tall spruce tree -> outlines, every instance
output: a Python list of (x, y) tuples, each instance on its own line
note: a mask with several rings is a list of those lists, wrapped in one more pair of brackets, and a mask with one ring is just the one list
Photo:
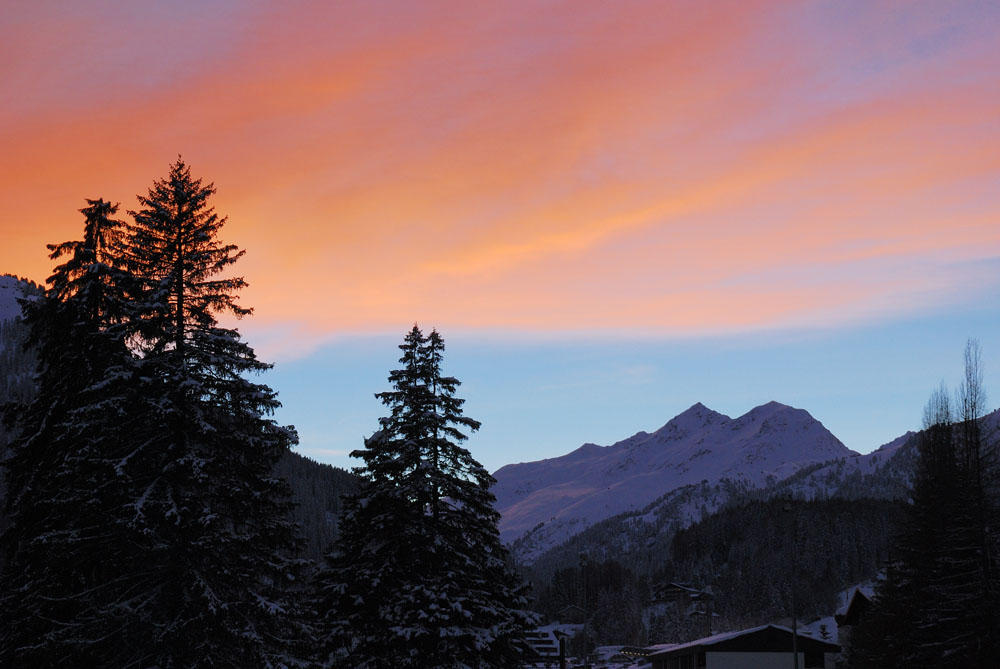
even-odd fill
[(141, 539), (124, 524), (119, 514), (127, 496), (126, 478), (117, 464), (129, 450), (127, 407), (135, 400), (131, 388), (132, 357), (125, 344), (122, 325), (128, 281), (120, 260), (124, 223), (114, 218), (118, 206), (102, 200), (87, 200), (83, 240), (49, 246), (52, 259), (68, 258), (56, 268), (42, 297), (21, 302), (30, 342), (38, 357), (37, 392), (31, 403), (7, 406), (7, 417), (16, 434), (7, 467), (9, 526), (2, 536), (4, 566), (0, 580), (0, 663), (4, 666), (50, 666), (115, 664), (122, 659), (119, 651), (136, 641), (129, 610), (134, 580), (129, 577), (142, 551)]
[(956, 553), (951, 559), (956, 568), (950, 579), (953, 586), (947, 594), (956, 607), (964, 612), (968, 656), (980, 664), (994, 662), (1000, 650), (1000, 557), (996, 551), (1000, 534), (996, 529), (1000, 514), (1000, 490), (997, 486), (998, 467), (996, 435), (988, 435), (983, 427), (986, 404), (980, 342), (969, 338), (964, 351), (964, 375), (958, 390), (956, 403), (960, 412), (959, 416), (957, 453), (960, 484), (961, 513), (953, 524), (951, 541)]
[(462, 413), (463, 400), (454, 396), (460, 381), (441, 372), (444, 341), (436, 331), (425, 337), (416, 324), (402, 342), (401, 368), (389, 373), (390, 390), (376, 395), (390, 411), (380, 422), (380, 427), (353, 456), (365, 461), (356, 471), (363, 479), (362, 490), (346, 502), (340, 525), (341, 534), (318, 581), (326, 625), (322, 649), (324, 663), (334, 666), (369, 668), (396, 667), (516, 667), (522, 654), (524, 632), (535, 620), (525, 609), (524, 589), (509, 565), (497, 528), (499, 518), (490, 488), (495, 481), (461, 444), (480, 424)]
[(898, 539), (884, 580), (878, 586), (875, 603), (863, 624), (852, 637), (851, 662), (854, 667), (875, 667), (954, 666), (962, 659), (946, 660), (957, 653), (956, 626), (962, 612), (952, 610), (941, 589), (948, 576), (948, 546), (946, 539), (960, 510), (956, 496), (960, 485), (956, 458), (952, 408), (947, 390), (943, 385), (931, 395), (924, 413), (924, 429), (920, 436), (918, 461), (906, 523)]
[(142, 611), (153, 636), (148, 647), (137, 650), (136, 664), (166, 667), (223, 666), (284, 666), (296, 663), (296, 644), (302, 639), (293, 587), (303, 565), (294, 555), (301, 544), (289, 519), (288, 484), (273, 474), (276, 462), (297, 439), (292, 428), (278, 426), (269, 416), (280, 404), (268, 386), (251, 382), (246, 376), (269, 369), (235, 330), (219, 326), (218, 315), (245, 316), (252, 310), (239, 306), (236, 293), (247, 285), (242, 278), (223, 275), (245, 252), (218, 239), (224, 221), (208, 203), (215, 187), (195, 178), (179, 157), (166, 179), (156, 181), (140, 202), (129, 230), (127, 266), (140, 282), (129, 319), (143, 393), (154, 409), (128, 463), (135, 493), (129, 504), (130, 524), (151, 539), (145, 565), (146, 585)]
[(995, 452), (982, 429), (983, 397), (979, 344), (971, 340), (965, 351), (965, 376), (958, 394), (958, 416), (953, 413), (946, 388), (936, 390), (927, 406), (908, 521), (896, 544), (896, 551), (867, 619), (852, 639), (851, 660), (854, 667), (993, 667), (998, 650), (996, 561), (992, 547), (997, 539), (988, 521), (996, 516), (997, 498), (987, 483), (995, 465)]

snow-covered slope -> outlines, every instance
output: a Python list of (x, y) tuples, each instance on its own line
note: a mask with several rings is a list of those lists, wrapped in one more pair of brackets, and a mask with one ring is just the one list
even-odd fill
[(719, 481), (724, 478), (755, 488), (784, 478), (810, 464), (855, 455), (806, 411), (771, 401), (734, 420), (697, 403), (655, 432), (640, 432), (609, 447), (586, 444), (563, 457), (506, 466), (495, 472), (497, 507), (501, 514), (501, 538), (510, 542), (542, 523), (554, 522), (573, 534), (607, 517), (641, 508), (670, 491), (685, 485)]
[(16, 277), (9, 275), (0, 275), (0, 321), (2, 321), (20, 315), (20, 308), (16, 298), (22, 297), (22, 290), (26, 284)]
[(809, 500), (836, 497), (847, 499), (870, 497), (886, 499), (907, 499), (913, 475), (914, 460), (916, 456), (917, 432), (908, 432), (869, 453), (827, 462), (822, 465), (805, 468), (769, 489), (769, 496), (790, 495), (796, 498)]

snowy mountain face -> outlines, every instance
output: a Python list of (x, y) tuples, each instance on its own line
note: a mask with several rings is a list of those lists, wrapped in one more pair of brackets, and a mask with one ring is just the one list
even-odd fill
[(906, 500), (909, 496), (917, 454), (918, 433), (908, 432), (867, 454), (839, 459), (803, 469), (768, 489), (765, 497), (791, 496), (797, 499), (811, 500), (835, 497), (845, 499), (872, 498)]
[(501, 537), (509, 542), (529, 533), (548, 536), (536, 550), (554, 546), (602, 519), (643, 508), (669, 492), (684, 486), (727, 480), (742, 488), (758, 488), (788, 477), (804, 467), (836, 459), (857, 456), (807, 412), (772, 401), (734, 419), (696, 404), (652, 433), (640, 432), (607, 448), (588, 443), (567, 455), (542, 461), (504, 466), (495, 473), (497, 508), (501, 514)]
[(0, 322), (20, 315), (20, 307), (17, 301), (18, 298), (22, 297), (22, 291), (27, 284), (16, 277), (9, 275), (0, 275)]
[[(671, 538), (677, 530), (687, 527), (726, 506), (790, 497), (801, 500), (839, 499), (846, 500), (874, 499), (904, 501), (909, 500), (918, 454), (919, 433), (909, 432), (867, 454), (859, 455), (849, 451), (849, 456), (802, 464), (797, 471), (784, 478), (767, 479), (764, 486), (755, 485), (747, 476), (739, 479), (727, 478), (714, 482), (707, 481), (675, 488), (639, 510), (629, 510), (590, 524), (579, 518), (565, 520), (553, 518), (518, 536), (512, 543), (513, 554), (519, 562), (549, 572), (575, 563), (582, 552), (596, 560), (625, 559), (640, 565), (650, 563), (654, 557), (669, 554)], [(982, 418), (982, 430), (993, 441), (1000, 435), (1000, 409)]]

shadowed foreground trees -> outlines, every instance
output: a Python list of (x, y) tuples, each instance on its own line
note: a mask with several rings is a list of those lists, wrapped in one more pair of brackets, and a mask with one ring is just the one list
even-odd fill
[(249, 379), (268, 368), (234, 330), (220, 326), (218, 317), (250, 314), (237, 300), (245, 280), (228, 272), (244, 252), (218, 238), (225, 222), (209, 204), (215, 188), (199, 180), (179, 158), (165, 179), (154, 182), (128, 223), (117, 218), (118, 206), (102, 200), (87, 201), (83, 239), (49, 247), (58, 264), (43, 295), (21, 303), (30, 352), (38, 358), (34, 388), (4, 410), (11, 440), (5, 471), (7, 520), (0, 542), (0, 666), (269, 667), (311, 666), (313, 656), (350, 667), (506, 667), (518, 664), (525, 628), (535, 622), (498, 534), (491, 477), (461, 444), (480, 423), (463, 415), (457, 380), (440, 372), (444, 343), (436, 331), (425, 337), (416, 326), (406, 338), (402, 368), (390, 374), (391, 390), (378, 395), (390, 412), (360, 452), (365, 489), (350, 499), (342, 514), (341, 539), (323, 577), (323, 620), (317, 624), (316, 596), (308, 593), (287, 483), (277, 473), (297, 434), (269, 418), (279, 405), (272, 389)]
[(8, 468), (10, 526), (3, 536), (4, 566), (0, 587), (0, 664), (7, 666), (291, 666), (304, 635), (290, 586), (303, 566), (293, 556), (299, 543), (288, 517), (287, 484), (273, 475), (275, 463), (297, 437), (267, 417), (279, 405), (272, 390), (245, 377), (268, 369), (234, 330), (219, 327), (216, 316), (249, 314), (235, 299), (245, 281), (224, 274), (243, 252), (217, 240), (223, 222), (207, 203), (215, 188), (194, 177), (179, 158), (166, 179), (155, 182), (129, 226), (113, 218), (118, 206), (89, 200), (83, 240), (51, 247), (53, 257), (70, 256), (55, 272), (43, 299), (24, 304), (25, 318), (39, 359), (38, 392), (32, 403), (10, 410), (16, 433)]
[(113, 218), (118, 208), (102, 200), (90, 200), (81, 213), (85, 215), (84, 240), (49, 246), (52, 259), (69, 258), (55, 269), (44, 297), (23, 303), (24, 320), (38, 361), (36, 397), (30, 403), (9, 405), (6, 416), (16, 434), (6, 463), (8, 491), (5, 503), (9, 524), (2, 538), (5, 565), (0, 583), (0, 659), (5, 666), (49, 666), (74, 658), (85, 663), (116, 657), (116, 638), (129, 637), (131, 629), (125, 610), (142, 550), (138, 535), (123, 522), (120, 512), (129, 499), (124, 479), (115, 474), (113, 462), (126, 456), (129, 442), (121, 436), (136, 425), (123, 415), (132, 413), (134, 360), (125, 345), (121, 327), (125, 306), (126, 279), (120, 257), (124, 223)]
[(462, 415), (463, 400), (454, 397), (459, 381), (440, 372), (444, 342), (436, 331), (425, 337), (415, 325), (400, 347), (402, 367), (389, 373), (392, 390), (377, 395), (390, 412), (362, 449), (351, 454), (365, 461), (356, 471), (363, 479), (362, 490), (346, 502), (338, 541), (319, 580), (325, 621), (322, 643), (324, 662), (343, 667), (516, 667), (523, 651), (523, 631), (534, 623), (534, 616), (523, 610), (527, 602), (499, 538), (491, 477), (461, 444), (480, 423)]
[(934, 392), (926, 408), (919, 457), (907, 522), (897, 542), (896, 552), (877, 591), (873, 607), (853, 637), (851, 665), (860, 669), (906, 667), (994, 667), (1000, 650), (1000, 621), (998, 617), (998, 558), (996, 454), (991, 436), (983, 433), (984, 402), (979, 345), (973, 340), (968, 343), (965, 354), (965, 377), (957, 395), (957, 417), (944, 387)]

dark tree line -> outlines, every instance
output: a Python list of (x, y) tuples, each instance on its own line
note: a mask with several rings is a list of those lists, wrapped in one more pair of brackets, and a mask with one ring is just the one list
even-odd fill
[(792, 586), (797, 594), (799, 616), (805, 617), (829, 614), (838, 607), (837, 594), (848, 586), (871, 578), (890, 555), (893, 537), (903, 519), (904, 509), (901, 503), (884, 500), (850, 500), (836, 499), (809, 501), (773, 499), (727, 508), (675, 534), (672, 553), (657, 575), (657, 580), (688, 582), (711, 587), (715, 595), (715, 612), (734, 624), (754, 624), (790, 615)]
[(658, 601), (656, 591), (672, 581), (712, 591), (713, 630), (736, 629), (790, 616), (793, 580), (797, 595), (799, 616), (805, 618), (828, 614), (838, 607), (837, 594), (849, 585), (871, 579), (891, 554), (893, 538), (906, 515), (903, 503), (884, 500), (845, 500), (789, 501), (776, 499), (729, 506), (684, 529), (677, 531), (654, 571), (636, 573), (617, 560), (588, 561), (556, 570), (551, 578), (536, 584), (535, 609), (551, 620), (587, 623), (586, 635), (594, 645), (686, 642), (709, 633), (703, 611), (693, 617), (687, 609)]
[[(570, 545), (579, 551), (550, 571), (551, 559), (530, 569), (535, 594), (534, 609), (550, 620), (571, 623), (586, 622), (585, 636), (576, 642), (598, 645), (687, 642), (715, 631), (751, 626), (790, 616), (793, 580), (796, 588), (800, 619), (829, 614), (839, 606), (838, 594), (850, 585), (872, 579), (892, 553), (894, 537), (906, 516), (904, 502), (881, 499), (823, 499), (812, 501), (755, 498), (739, 494), (739, 499), (683, 529), (662, 529), (654, 542), (639, 534), (644, 550), (613, 555), (605, 536), (608, 531), (620, 531), (625, 523), (596, 524), (559, 549), (562, 555)], [(712, 628), (703, 611), (695, 612), (659, 597), (658, 592), (672, 581), (712, 592)], [(636, 531), (649, 531), (642, 519), (635, 519)]]
[(300, 555), (312, 561), (322, 559), (338, 536), (338, 526), (343, 507), (344, 497), (355, 493), (359, 490), (360, 479), (350, 471), (318, 462), (294, 452), (289, 452), (278, 461), (274, 473), (289, 482), (293, 506), (290, 511), (290, 518), (298, 527), (305, 544)]
[[(407, 340), (412, 359), (390, 377), (394, 390), (379, 395), (392, 412), (361, 452), (363, 487), (344, 508), (328, 484), (358, 491), (357, 476), (321, 471), (290, 455), (297, 434), (270, 418), (279, 404), (273, 390), (251, 379), (269, 368), (220, 316), (244, 317), (252, 312), (237, 301), (245, 280), (229, 273), (244, 251), (218, 237), (225, 222), (209, 203), (215, 187), (195, 178), (179, 158), (166, 178), (155, 182), (126, 221), (118, 219), (118, 206), (102, 199), (87, 201), (82, 239), (49, 246), (56, 267), (41, 297), (22, 301), (22, 320), (7, 341), (25, 338), (22, 361), (31, 359), (35, 375), (5, 404), (5, 524), (0, 535), (0, 665), (15, 667), (88, 666), (157, 667), (430, 666), (505, 666), (519, 654), (523, 629), (533, 618), (519, 609), (524, 599), (498, 538), (490, 477), (460, 444), (478, 423), (462, 416), (457, 380), (440, 373), (444, 342), (436, 332), (425, 339), (416, 327)], [(335, 534), (331, 517), (340, 512), (343, 530), (321, 578), (313, 583), (297, 519), (312, 530), (312, 555)], [(321, 489), (326, 494), (299, 508), (293, 502)], [(284, 476), (297, 475), (294, 492)], [(387, 622), (410, 627), (381, 628)]]
[(616, 560), (590, 560), (584, 553), (576, 565), (556, 570), (549, 582), (538, 585), (534, 608), (548, 619), (568, 623), (585, 623), (583, 633), (576, 636), (571, 642), (571, 654), (584, 656), (593, 645), (643, 645), (649, 640), (643, 616), (643, 609), (648, 600), (649, 583)]
[(945, 387), (934, 392), (926, 406), (911, 504), (884, 579), (877, 589), (874, 605), (854, 635), (850, 658), (853, 667), (993, 667), (1000, 647), (1000, 493), (995, 435), (986, 433), (983, 418), (985, 404), (979, 343), (972, 339), (965, 349), (965, 376), (953, 404)]

